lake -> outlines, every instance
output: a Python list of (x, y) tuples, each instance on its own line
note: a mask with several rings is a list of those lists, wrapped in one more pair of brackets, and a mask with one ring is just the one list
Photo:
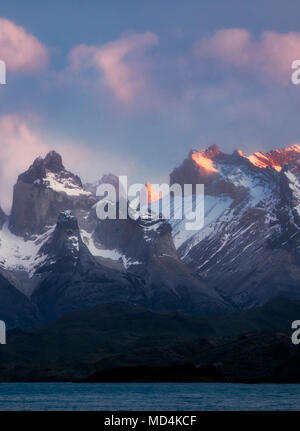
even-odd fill
[(85, 384), (59, 383), (0, 383), (0, 410), (40, 410), (44, 411), (55, 410), (198, 410), (300, 410), (300, 385), (294, 384), (257, 384), (250, 385), (244, 384), (186, 383), (163, 383)]

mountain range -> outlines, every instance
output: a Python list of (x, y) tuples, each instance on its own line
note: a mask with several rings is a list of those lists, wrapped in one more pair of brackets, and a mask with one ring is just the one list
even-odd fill
[[(294, 145), (283, 149), (247, 156), (237, 149), (233, 154), (225, 154), (216, 145), (202, 151), (192, 150), (185, 161), (170, 173), (170, 184), (204, 184), (204, 226), (196, 230), (186, 230), (185, 220), (140, 216), (123, 220), (98, 220), (95, 207), (100, 197), (96, 197), (96, 188), (102, 182), (117, 183), (117, 177), (112, 174), (106, 175), (94, 184), (83, 184), (78, 176), (66, 170), (60, 155), (52, 150), (45, 158), (37, 158), (25, 173), (20, 174), (14, 187), (12, 211), (9, 217), (0, 209), (0, 319), (7, 323), (8, 328), (21, 328), (37, 326), (56, 320), (73, 311), (89, 309), (97, 305), (120, 302), (158, 311), (176, 311), (200, 316), (236, 313), (241, 310), (262, 306), (276, 296), (281, 296), (294, 300), (300, 299), (300, 146)], [(193, 195), (183, 198), (171, 197), (172, 214), (188, 200), (194, 200)], [(161, 203), (167, 198), (153, 192), (148, 184), (154, 202), (150, 209), (158, 213)]]

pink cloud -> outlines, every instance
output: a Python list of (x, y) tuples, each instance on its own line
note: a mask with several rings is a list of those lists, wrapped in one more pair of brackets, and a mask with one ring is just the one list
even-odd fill
[(294, 60), (300, 58), (300, 33), (291, 32), (287, 33), (279, 33), (272, 31), (266, 31), (261, 34), (258, 40), (254, 40), (253, 35), (244, 29), (232, 28), (217, 31), (212, 37), (200, 40), (196, 46), (196, 54), (200, 56), (213, 58), (238, 68), (245, 68), (275, 79), (284, 83), (290, 82), (291, 72), (291, 65)]
[(0, 117), (0, 134), (1, 138), (0, 155), (0, 202), (7, 211), (10, 206), (12, 195), (12, 188), (16, 180), (18, 175), (28, 168), (35, 158), (40, 155), (45, 155), (48, 150), (47, 146), (42, 143), (38, 135), (33, 132), (29, 124), (25, 119), (18, 115), (7, 115)]
[(13, 186), (17, 182), (18, 175), (26, 171), (36, 158), (40, 156), (44, 157), (50, 150), (55, 150), (61, 154), (66, 168), (82, 176), (82, 181), (94, 181), (101, 178), (103, 174), (113, 172), (120, 174), (128, 175), (134, 171), (135, 162), (131, 157), (118, 154), (102, 145), (90, 150), (84, 142), (77, 142), (73, 140), (63, 139), (39, 128), (39, 122), (32, 118), (17, 114), (0, 116), (0, 135), (1, 139), (0, 152), (0, 206), (8, 213), (10, 210), (12, 200)]
[(95, 156), (91, 154), (82, 146), (78, 145), (72, 141), (62, 140), (56, 137), (49, 137), (47, 132), (38, 130), (36, 121), (32, 121), (32, 118), (16, 114), (0, 116), (0, 135), (1, 139), (0, 154), (0, 203), (6, 211), (9, 211), (12, 199), (13, 186), (16, 182), (19, 174), (27, 170), (36, 158), (40, 156), (43, 157), (50, 151), (54, 149), (61, 154), (65, 163), (76, 170), (91, 170), (91, 162)]
[(48, 64), (48, 55), (45, 47), (39, 42), (37, 38), (30, 34), (23, 28), (4, 18), (0, 18), (0, 58), (6, 63), (7, 69), (15, 72), (22, 71), (30, 72), (43, 69)]
[(135, 97), (145, 89), (146, 85), (146, 74), (144, 62), (145, 54), (145, 50), (150, 47), (155, 46), (158, 42), (158, 38), (154, 33), (147, 32), (142, 34), (133, 34), (122, 38), (116, 41), (99, 46), (94, 46), (80, 45), (74, 48), (70, 54), (70, 61), (72, 69), (76, 71), (92, 67), (103, 73), (106, 85), (111, 90), (118, 101), (130, 104), (134, 101)]

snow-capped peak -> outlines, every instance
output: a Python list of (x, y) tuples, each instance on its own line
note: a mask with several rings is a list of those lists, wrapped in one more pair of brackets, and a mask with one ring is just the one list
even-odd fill
[[(238, 149), (234, 151), (233, 155), (237, 154), (247, 160), (253, 165), (261, 169), (269, 167), (274, 169), (278, 172), (282, 171), (283, 166), (287, 164), (292, 163), (300, 159), (300, 145), (295, 144), (282, 149), (276, 149), (265, 153), (259, 151), (247, 156), (242, 150)], [(227, 157), (231, 157), (221, 152), (218, 146), (214, 145), (205, 150), (198, 151), (194, 150), (190, 152), (190, 157), (201, 172), (203, 174), (219, 173), (217, 162), (222, 159), (222, 156)]]
[(254, 165), (260, 168), (272, 167), (279, 172), (282, 170), (283, 166), (290, 163), (300, 159), (300, 146), (296, 144), (285, 148), (280, 150), (276, 149), (266, 153), (260, 152), (256, 152), (246, 158)]
[(45, 158), (38, 157), (29, 168), (28, 170), (19, 176), (19, 180), (25, 183), (33, 184), (36, 186), (42, 186), (53, 190), (57, 192), (63, 192), (70, 196), (90, 195), (90, 193), (84, 190), (80, 178), (65, 169), (60, 155), (54, 151), (50, 151)]

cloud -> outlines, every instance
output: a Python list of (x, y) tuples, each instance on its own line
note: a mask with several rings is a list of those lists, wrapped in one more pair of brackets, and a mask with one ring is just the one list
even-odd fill
[(32, 131), (29, 124), (25, 119), (18, 115), (14, 114), (15, 115), (7, 115), (0, 117), (0, 137), (1, 141), (0, 152), (0, 202), (7, 211), (10, 206), (12, 195), (12, 188), (19, 174), (29, 167), (32, 162), (37, 156), (46, 154), (48, 148), (40, 140), (37, 134)]
[(56, 138), (55, 143), (51, 148), (59, 152), (62, 156), (65, 167), (80, 176), (83, 182), (93, 182), (100, 179), (105, 174), (126, 175), (130, 176), (136, 169), (136, 162), (131, 156), (120, 152), (116, 149), (112, 149), (99, 143), (96, 148), (88, 147), (87, 143), (79, 142), (75, 142), (71, 140), (61, 140)]
[(4, 18), (0, 18), (0, 57), (6, 64), (8, 70), (15, 72), (33, 72), (45, 68), (48, 62), (48, 54), (46, 49), (42, 43), (34, 36), (26, 32), (25, 29)]
[(5, 211), (9, 212), (11, 207), (13, 187), (17, 180), (18, 175), (28, 169), (35, 159), (40, 156), (44, 157), (49, 151), (54, 149), (61, 154), (66, 168), (82, 176), (82, 181), (94, 181), (101, 178), (106, 173), (115, 173), (118, 175), (129, 175), (135, 170), (135, 162), (131, 157), (127, 157), (117, 152), (99, 145), (94, 149), (89, 148), (86, 143), (78, 142), (67, 139), (63, 139), (38, 128), (39, 123), (32, 117), (28, 117), (18, 114), (0, 116), (0, 204)]
[(78, 71), (90, 68), (94, 68), (98, 71), (103, 73), (105, 83), (112, 92), (117, 100), (126, 104), (132, 104), (136, 96), (142, 92), (146, 87), (146, 74), (144, 61), (145, 59), (145, 50), (150, 47), (155, 46), (158, 42), (158, 38), (154, 33), (147, 32), (142, 34), (133, 34), (112, 42), (99, 46), (94, 46), (80, 45), (72, 49), (69, 56), (71, 67), (74, 71)]
[(284, 83), (290, 82), (292, 62), (300, 57), (300, 33), (293, 32), (285, 33), (279, 33), (272, 31), (264, 31), (256, 41), (252, 34), (246, 30), (237, 28), (217, 30), (212, 37), (201, 39), (196, 45), (196, 54), (200, 57), (211, 58), (237, 68), (249, 70)]

